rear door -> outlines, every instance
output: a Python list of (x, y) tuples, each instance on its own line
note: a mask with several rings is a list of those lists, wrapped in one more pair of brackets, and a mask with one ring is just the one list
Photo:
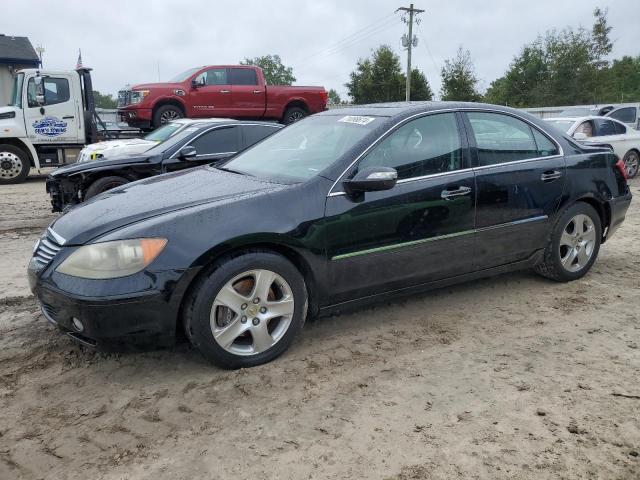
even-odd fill
[[(32, 142), (37, 144), (48, 143), (76, 143), (84, 141), (80, 113), (81, 92), (75, 91), (78, 87), (77, 73), (65, 74), (43, 75), (42, 80), (44, 91), (44, 105), (39, 105), (36, 101), (36, 90), (35, 75), (28, 79), (26, 91), (24, 92), (25, 98), (23, 102), (27, 135)], [(75, 80), (72, 75), (76, 76)]]
[(228, 77), (228, 69), (224, 68), (211, 68), (202, 72), (194, 79), (197, 85), (190, 90), (190, 117), (225, 117), (233, 114), (233, 109), (231, 97), (231, 86)]
[(232, 94), (232, 101), (236, 117), (256, 118), (261, 118), (264, 114), (266, 103), (266, 92), (264, 86), (259, 85), (258, 77), (255, 69), (250, 67), (242, 68), (229, 68), (230, 79)]
[(351, 197), (342, 191), (341, 182), (335, 185), (326, 202), (326, 233), (333, 300), (337, 303), (348, 298), (365, 296), (467, 273), (472, 265), (475, 206), (475, 192), (474, 175), (469, 163), (466, 141), (461, 135), (456, 114), (451, 112), (423, 116), (407, 122), (396, 129), (378, 144), (342, 177), (349, 178), (362, 168), (373, 166), (383, 166), (396, 168), (399, 180), (395, 187), (389, 191), (368, 192), (361, 196)]
[(565, 161), (558, 145), (548, 136), (536, 127), (520, 118), (505, 113), (481, 111), (466, 111), (465, 116), (474, 163), (477, 193), (476, 226), (476, 253), (474, 257), (474, 269), (479, 270), (527, 259), (537, 250), (544, 248), (550, 227), (549, 219), (556, 211), (562, 196), (565, 179)]

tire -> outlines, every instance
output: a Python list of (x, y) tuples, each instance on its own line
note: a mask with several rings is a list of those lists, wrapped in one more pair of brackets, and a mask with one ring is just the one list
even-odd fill
[(635, 150), (631, 150), (624, 155), (623, 161), (627, 175), (628, 179), (634, 178), (638, 173), (640, 166), (640, 154)]
[(0, 184), (15, 184), (24, 182), (28, 176), (31, 166), (29, 156), (26, 152), (19, 148), (8, 144), (0, 144)]
[[(303, 326), (307, 311), (307, 292), (303, 277), (296, 267), (284, 257), (268, 251), (253, 251), (219, 260), (196, 282), (187, 297), (183, 311), (183, 322), (186, 334), (192, 344), (208, 360), (218, 366), (227, 369), (251, 367), (269, 362), (283, 353)], [(262, 284), (257, 282), (257, 273), (275, 274), (272, 284), (264, 275)], [(256, 290), (269, 291), (267, 298), (260, 299)], [(290, 312), (280, 317), (274, 316), (277, 310)], [(231, 310), (226, 303), (235, 306)]]
[(553, 230), (551, 240), (545, 250), (543, 261), (535, 267), (536, 272), (545, 277), (561, 282), (566, 282), (582, 278), (590, 269), (598, 256), (602, 235), (602, 229), (600, 217), (594, 208), (585, 202), (578, 202), (567, 208), (560, 217)]
[(112, 189), (119, 186), (129, 183), (129, 181), (125, 178), (117, 176), (107, 176), (96, 180), (88, 187), (85, 193), (83, 200), (87, 200), (96, 196), (104, 192)]
[(286, 109), (282, 119), (282, 124), (287, 125), (294, 123), (300, 120), (308, 115), (307, 111), (300, 107), (293, 106)]
[(184, 118), (184, 114), (182, 110), (178, 107), (174, 105), (163, 105), (156, 109), (153, 115), (153, 128), (157, 128), (166, 123), (173, 120)]

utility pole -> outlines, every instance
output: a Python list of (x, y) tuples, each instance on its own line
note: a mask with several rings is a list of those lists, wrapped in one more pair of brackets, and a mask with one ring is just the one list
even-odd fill
[[(412, 2), (409, 7), (399, 7), (396, 11), (408, 12), (409, 16), (408, 20), (403, 15), (403, 21), (408, 24), (408, 38), (403, 36), (402, 43), (407, 49), (407, 62), (406, 85), (406, 101), (410, 101), (411, 73), (411, 59), (412, 47), (417, 45), (417, 39), (413, 34), (413, 27), (414, 17), (426, 10), (415, 9)], [(416, 23), (418, 23), (419, 19), (416, 19)]]

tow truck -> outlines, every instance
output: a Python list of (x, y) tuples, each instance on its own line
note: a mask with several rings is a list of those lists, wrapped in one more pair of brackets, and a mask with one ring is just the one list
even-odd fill
[(10, 105), (0, 107), (0, 185), (24, 182), (32, 168), (38, 171), (46, 167), (55, 167), (75, 162), (77, 156), (85, 145), (104, 140), (126, 136), (131, 137), (139, 135), (137, 131), (129, 131), (123, 134), (109, 131), (96, 113), (93, 92), (90, 68), (80, 68), (70, 71), (27, 69), (19, 70), (14, 79), (13, 91)]

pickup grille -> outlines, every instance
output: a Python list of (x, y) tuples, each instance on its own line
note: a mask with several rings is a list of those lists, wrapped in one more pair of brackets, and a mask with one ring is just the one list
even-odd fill
[(48, 265), (59, 252), (64, 243), (64, 239), (54, 233), (51, 229), (48, 229), (40, 239), (33, 255), (35, 261), (41, 269)]
[(131, 102), (131, 90), (122, 90), (118, 92), (118, 96), (117, 107), (120, 108), (124, 107), (130, 104)]

